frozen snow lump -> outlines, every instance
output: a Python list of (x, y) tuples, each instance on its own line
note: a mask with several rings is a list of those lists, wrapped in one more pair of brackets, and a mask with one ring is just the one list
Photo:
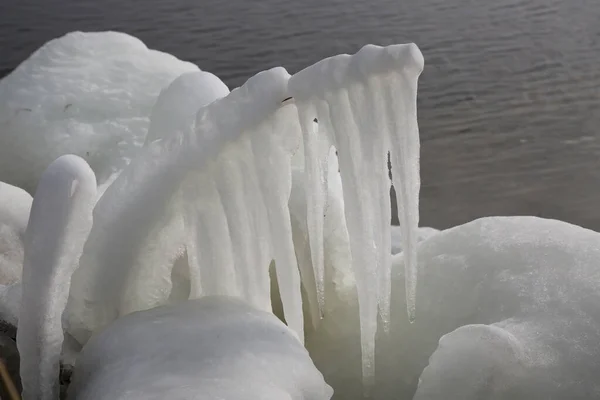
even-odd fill
[(488, 399), (493, 400), (523, 400), (543, 398), (561, 400), (598, 398), (600, 394), (600, 385), (596, 382), (599, 371), (598, 360), (600, 353), (597, 349), (598, 335), (593, 332), (597, 330), (597, 324), (577, 318), (539, 315), (513, 319), (490, 325), (466, 325), (442, 337), (437, 350), (433, 354), (427, 367), (421, 376), (414, 400), (429, 400), (453, 398), (468, 400)]
[(203, 400), (221, 399), (226, 400), (330, 400), (333, 391), (326, 383), (295, 334), (271, 313), (260, 311), (239, 299), (223, 296), (210, 296), (169, 306), (163, 306), (130, 314), (115, 321), (86, 344), (79, 358), (68, 398), (93, 400), (106, 399), (116, 400), (121, 399), (164, 399), (169, 398)]
[(42, 172), (53, 161), (63, 154), (75, 154), (84, 158), (95, 171), (99, 185), (130, 159), (138, 146), (143, 144), (147, 132), (152, 108), (160, 91), (184, 72), (199, 71), (196, 65), (182, 61), (169, 54), (149, 49), (139, 40), (124, 33), (112, 32), (73, 32), (45, 44), (0, 82), (0, 135), (2, 142), (0, 149), (0, 180), (23, 188), (32, 194)]
[[(568, 223), (531, 217), (493, 217), (480, 220), (442, 232), (422, 243), (419, 249), (419, 257), (423, 266), (419, 289), (419, 306), (423, 316), (421, 324), (405, 336), (406, 346), (414, 346), (409, 353), (414, 373), (425, 366), (415, 400), (460, 399), (584, 399), (599, 398), (600, 352), (600, 234)], [(428, 365), (425, 358), (431, 355)]]

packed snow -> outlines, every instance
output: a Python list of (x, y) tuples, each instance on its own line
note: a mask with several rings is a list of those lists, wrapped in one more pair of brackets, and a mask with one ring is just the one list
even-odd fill
[(130, 314), (116, 321), (89, 341), (80, 355), (69, 394), (69, 399), (97, 400), (102, 399), (162, 399), (171, 398), (245, 400), (263, 399), (328, 400), (334, 391), (326, 383), (295, 334), (271, 313), (257, 310), (239, 299), (215, 296)]

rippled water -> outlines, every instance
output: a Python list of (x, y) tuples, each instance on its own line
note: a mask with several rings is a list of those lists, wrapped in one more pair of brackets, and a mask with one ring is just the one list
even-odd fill
[(418, 43), (427, 61), (419, 92), (419, 114), (422, 142), (422, 172), (421, 219), (423, 224), (443, 228), (486, 215), (529, 214), (558, 218), (600, 230), (600, 3), (596, 0), (328, 0), (285, 1), (281, 0), (199, 0), (0, 0), (0, 71), (8, 72), (45, 41), (73, 30), (120, 30), (139, 36), (148, 46), (170, 52), (220, 76), (231, 87), (242, 84), (248, 76), (269, 67), (281, 65), (294, 72), (326, 56), (358, 50), (363, 44)]

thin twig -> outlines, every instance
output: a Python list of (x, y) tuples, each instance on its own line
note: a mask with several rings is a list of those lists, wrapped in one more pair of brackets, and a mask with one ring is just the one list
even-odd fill
[(5, 387), (11, 398), (11, 400), (20, 400), (20, 396), (12, 379), (9, 374), (4, 361), (0, 358), (0, 377), (1, 377)]

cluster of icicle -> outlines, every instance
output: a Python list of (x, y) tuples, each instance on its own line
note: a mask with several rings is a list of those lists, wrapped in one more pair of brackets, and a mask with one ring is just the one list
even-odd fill
[[(324, 286), (323, 222), (327, 207), (327, 160), (332, 147), (338, 151), (351, 253), (359, 297), (364, 378), (369, 382), (374, 374), (374, 347), (378, 310), (385, 327), (389, 325), (391, 264), (389, 181), (387, 163), (390, 152), (407, 264), (406, 280), (408, 313), (414, 320), (416, 279), (416, 233), (418, 222), (419, 168), (419, 145), (416, 109), (417, 79), (423, 67), (423, 56), (414, 44), (383, 47), (368, 45), (355, 54), (330, 57), (290, 77), (284, 68), (275, 68), (258, 74), (226, 96), (200, 109), (182, 128), (156, 136), (108, 188), (94, 208), (94, 223), (72, 282), (66, 315), (68, 332), (84, 344), (94, 332), (124, 314), (162, 304), (214, 294), (237, 295), (262, 310), (271, 310), (269, 266), (273, 260), (286, 321), (302, 341), (304, 334), (301, 286), (305, 291), (313, 318), (324, 310)], [(304, 147), (307, 206), (307, 222), (312, 263), (298, 263), (292, 238), (292, 222), (288, 205), (292, 184), (291, 157)]]

